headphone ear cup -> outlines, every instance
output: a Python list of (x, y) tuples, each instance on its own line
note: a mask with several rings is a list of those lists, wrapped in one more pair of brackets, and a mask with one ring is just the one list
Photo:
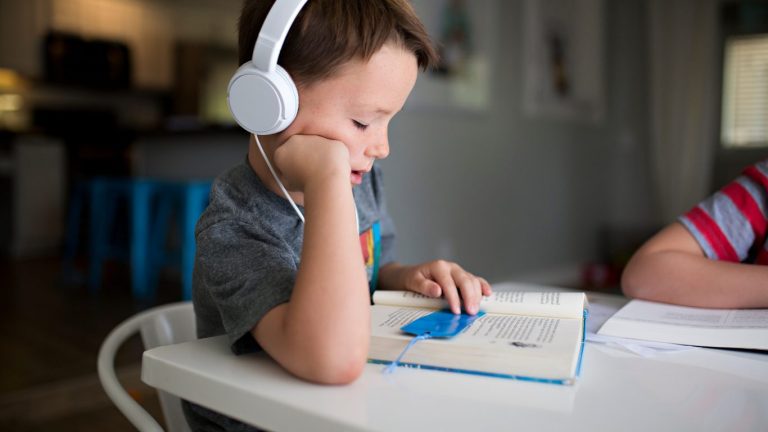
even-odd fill
[(293, 81), (285, 70), (278, 65), (273, 72), (264, 72), (255, 68), (251, 62), (247, 62), (238, 69), (228, 85), (228, 105), (237, 123), (246, 130), (257, 135), (268, 135), (280, 132), (287, 128), (294, 120), (298, 111), (298, 91)]
[(279, 86), (281, 89), (279, 93), (281, 98), (282, 109), (283, 115), (279, 121), (273, 133), (277, 133), (286, 129), (295, 119), (297, 115), (299, 106), (299, 99), (298, 90), (294, 82), (286, 70), (279, 65), (276, 65), (275, 72), (275, 76), (274, 83), (280, 82)]

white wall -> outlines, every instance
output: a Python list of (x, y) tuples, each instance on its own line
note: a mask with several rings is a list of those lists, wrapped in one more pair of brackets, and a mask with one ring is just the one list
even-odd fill
[(644, 224), (647, 220), (648, 196), (645, 155), (647, 131), (646, 94), (645, 9), (642, 0), (605, 1), (607, 114), (602, 126), (529, 119), (522, 114), (522, 1), (498, 1), (498, 44), (492, 72), (492, 107), (487, 114), (469, 116), (459, 113), (403, 112), (391, 127), (391, 156), (383, 162), (389, 207), (399, 230), (399, 251), (402, 261), (422, 261), (440, 256), (454, 259), (491, 280), (518, 278), (564, 269), (572, 269), (597, 255), (598, 230), (606, 224), (619, 225)]

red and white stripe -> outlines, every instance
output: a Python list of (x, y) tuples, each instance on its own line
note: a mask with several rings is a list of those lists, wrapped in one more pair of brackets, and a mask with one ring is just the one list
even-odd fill
[(742, 176), (727, 185), (718, 192), (700, 203), (679, 219), (686, 226), (699, 243), (709, 258), (734, 262), (748, 261), (768, 265), (768, 240), (765, 235), (768, 230), (768, 159), (745, 169)]

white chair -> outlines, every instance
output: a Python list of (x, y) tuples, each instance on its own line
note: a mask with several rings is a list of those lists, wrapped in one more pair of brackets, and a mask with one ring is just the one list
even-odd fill
[[(140, 332), (145, 350), (160, 346), (179, 343), (196, 339), (195, 320), (192, 302), (180, 302), (155, 307), (132, 316), (113, 329), (101, 345), (98, 356), (98, 375), (105, 392), (117, 407), (139, 431), (163, 431), (158, 422), (127, 393), (118, 380), (115, 372), (114, 363), (115, 354), (122, 344), (130, 337)], [(190, 431), (183, 414), (180, 399), (166, 392), (158, 391), (161, 406), (168, 431), (173, 432)]]

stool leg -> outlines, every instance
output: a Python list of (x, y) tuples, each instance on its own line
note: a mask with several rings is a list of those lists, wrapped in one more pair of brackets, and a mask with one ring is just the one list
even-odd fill
[(209, 191), (209, 187), (204, 187), (197, 185), (186, 187), (184, 196), (182, 232), (181, 265), (182, 295), (184, 300), (190, 300), (192, 296), (192, 283), (195, 254), (195, 227), (198, 219), (207, 204)]
[(89, 276), (88, 285), (91, 293), (98, 291), (101, 285), (102, 273), (102, 264), (108, 249), (107, 241), (108, 239), (107, 231), (108, 227), (107, 216), (105, 210), (105, 183), (99, 180), (93, 180), (90, 185), (90, 193), (91, 197), (89, 210), (90, 216), (89, 243)]
[(149, 266), (147, 280), (148, 285), (151, 292), (156, 292), (161, 268), (167, 264), (166, 250), (166, 245), (169, 228), (170, 219), (172, 215), (176, 197), (161, 188), (159, 192), (155, 194), (156, 198), (156, 213), (152, 216), (151, 223), (151, 231), (148, 255), (149, 259)]
[(74, 283), (81, 278), (74, 269), (74, 261), (77, 254), (77, 249), (80, 235), (81, 219), (85, 198), (88, 193), (87, 188), (82, 182), (77, 182), (72, 189), (67, 211), (67, 228), (64, 242), (62, 278), (65, 284)]
[(148, 248), (151, 189), (149, 183), (142, 181), (137, 181), (132, 185), (131, 196), (131, 237), (130, 258), (132, 281), (132, 290), (134, 298), (145, 301), (150, 300), (154, 297), (154, 292), (148, 284)]

